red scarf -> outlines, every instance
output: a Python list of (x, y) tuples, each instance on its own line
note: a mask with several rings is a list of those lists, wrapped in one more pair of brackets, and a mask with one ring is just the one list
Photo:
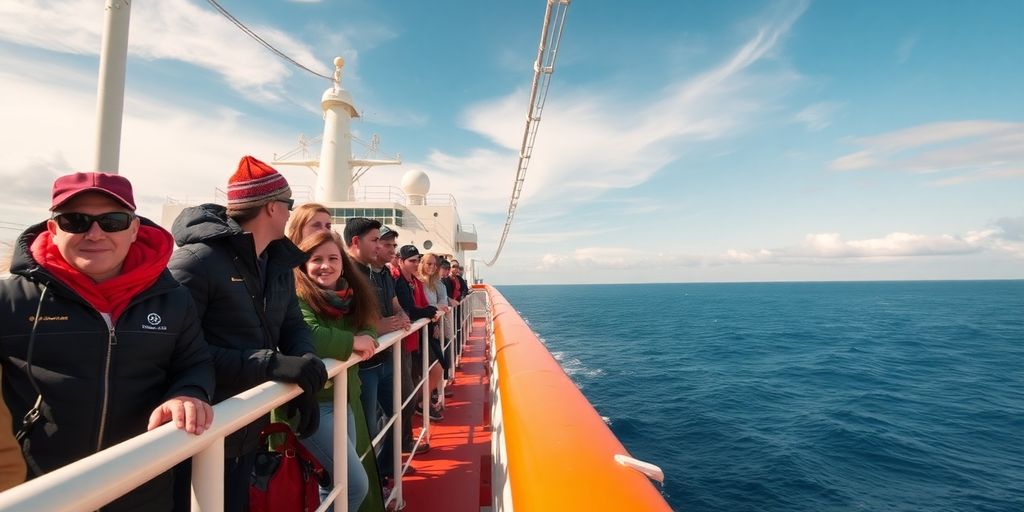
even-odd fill
[(460, 279), (456, 276), (451, 276), (451, 280), (453, 287), (453, 296), (454, 300), (461, 300), (462, 296), (461, 289), (461, 283)]
[(98, 283), (72, 266), (65, 260), (52, 240), (52, 235), (48, 230), (41, 233), (33, 242), (30, 249), (33, 258), (59, 281), (69, 287), (98, 311), (109, 314), (113, 325), (124, 311), (133, 298), (154, 284), (168, 264), (173, 248), (173, 237), (164, 229), (152, 226), (140, 226), (136, 241), (131, 244), (119, 275)]
[[(423, 283), (418, 279), (414, 277), (411, 280), (407, 279), (407, 281), (413, 290), (414, 303), (416, 307), (422, 308), (427, 307), (429, 303), (426, 297), (423, 287)], [(403, 339), (403, 348), (407, 353), (416, 350), (419, 346), (420, 335), (419, 331), (415, 331)], [(406, 279), (403, 275), (401, 278)]]

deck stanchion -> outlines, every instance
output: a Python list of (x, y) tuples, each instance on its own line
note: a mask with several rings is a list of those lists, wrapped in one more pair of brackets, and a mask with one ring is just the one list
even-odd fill
[[(429, 323), (421, 327), (420, 336), (421, 343), (420, 348), (422, 373), (420, 381), (421, 391), (422, 426), (420, 438), (422, 442), (429, 442), (430, 412), (430, 396), (429, 373), (430, 369), (429, 360)], [(410, 458), (413, 458), (414, 454), (410, 454)]]
[[(334, 502), (334, 510), (340, 512), (348, 512), (348, 471), (352, 468), (348, 468), (348, 430), (347, 426), (348, 410), (348, 370), (344, 369), (332, 378), (334, 391), (333, 396), (333, 469), (333, 497), (330, 501)], [(337, 496), (345, 496), (339, 505)]]
[(223, 510), (224, 502), (224, 438), (218, 438), (210, 446), (196, 454), (193, 458), (192, 467), (192, 512), (218, 512)]
[(393, 420), (392, 427), (392, 465), (393, 471), (392, 480), (394, 484), (393, 494), (395, 506), (395, 510), (401, 510), (404, 506), (402, 488), (402, 444), (403, 398), (401, 386), (401, 377), (402, 373), (401, 352), (404, 347), (401, 339), (392, 346), (392, 365), (393, 369), (392, 382), (392, 416)]

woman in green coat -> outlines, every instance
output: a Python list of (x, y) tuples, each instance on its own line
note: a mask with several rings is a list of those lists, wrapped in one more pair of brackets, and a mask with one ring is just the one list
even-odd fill
[[(304, 318), (313, 333), (313, 340), (318, 356), (343, 361), (354, 355), (367, 360), (377, 348), (376, 333), (372, 326), (379, 315), (373, 290), (345, 253), (338, 238), (333, 233), (320, 231), (300, 241), (299, 248), (309, 256), (307, 263), (295, 269), (297, 293)], [(372, 511), (384, 510), (376, 465), (360, 400), (360, 383), (357, 364), (347, 369), (349, 438), (348, 445), (348, 491), (349, 510)], [(327, 388), (319, 393), (321, 419), (318, 432), (302, 441), (326, 468), (333, 468), (333, 389)], [(321, 499), (325, 498), (331, 489), (321, 489)]]

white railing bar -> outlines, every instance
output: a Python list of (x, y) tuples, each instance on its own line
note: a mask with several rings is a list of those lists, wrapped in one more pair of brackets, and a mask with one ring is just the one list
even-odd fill
[[(71, 511), (88, 511), (98, 509), (192, 456), (196, 456), (193, 480), (194, 492), (193, 503), (197, 510), (209, 511), (220, 510), (223, 506), (223, 439), (302, 393), (297, 385), (268, 381), (214, 405), (215, 418), (209, 429), (200, 436), (190, 435), (169, 423), (41, 476), (0, 494), (0, 509), (7, 511), (36, 510)], [(381, 350), (394, 345), (407, 334), (425, 326), (430, 320), (424, 319), (413, 323), (407, 331), (390, 333), (379, 338)], [(334, 377), (360, 360), (353, 357), (343, 363), (329, 358), (324, 360), (329, 376)]]

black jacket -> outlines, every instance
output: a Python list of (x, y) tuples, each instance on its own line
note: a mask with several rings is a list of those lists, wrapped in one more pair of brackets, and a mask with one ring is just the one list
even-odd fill
[[(9, 279), (0, 282), (0, 362), (2, 366), (3, 396), (13, 415), (15, 432), (20, 428), (23, 416), (31, 409), (38, 395), (27, 378), (27, 356), (36, 310), (42, 303), (32, 348), (32, 374), (50, 411), (52, 420), (41, 420), (31, 429), (28, 439), (31, 457), (45, 473), (145, 432), (151, 411), (170, 397), (186, 395), (207, 400), (214, 394), (214, 378), (210, 355), (197, 322), (195, 308), (190, 294), (165, 270), (152, 286), (135, 297), (111, 330), (99, 312), (67, 286), (58, 281), (32, 258), (29, 246), (45, 228), (45, 223), (30, 227), (18, 240)], [(111, 504), (106, 510), (159, 510), (171, 506), (171, 476), (167, 472)]]
[[(185, 209), (173, 223), (172, 233), (178, 246), (168, 265), (174, 277), (191, 291), (205, 336), (213, 356), (217, 385), (214, 403), (219, 402), (269, 380), (268, 366), (275, 350), (288, 355), (315, 354), (310, 332), (299, 309), (292, 269), (308, 259), (290, 240), (283, 238), (270, 243), (267, 248), (266, 276), (261, 276), (252, 234), (244, 233), (238, 224), (227, 217), (225, 207), (211, 203)], [(255, 450), (259, 430), (269, 422), (269, 415), (230, 436), (225, 443), (225, 457), (235, 457)]]
[(419, 319), (426, 318), (432, 318), (436, 315), (437, 309), (433, 306), (419, 307), (415, 305), (414, 292), (408, 281), (401, 274), (395, 281), (395, 290), (399, 303), (413, 322)]

